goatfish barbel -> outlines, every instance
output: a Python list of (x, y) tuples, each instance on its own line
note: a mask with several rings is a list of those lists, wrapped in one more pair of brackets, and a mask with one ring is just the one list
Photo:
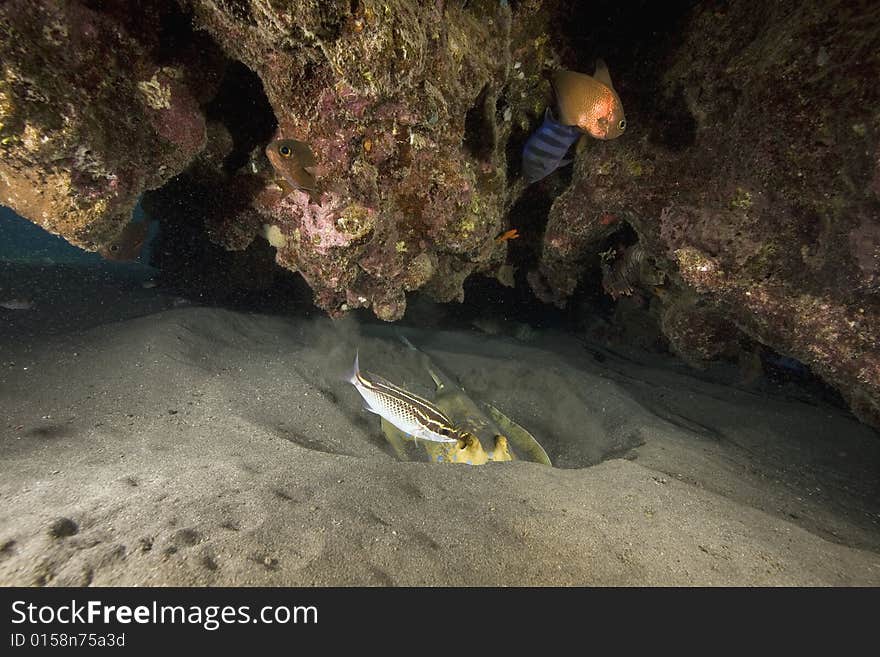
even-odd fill
[(358, 354), (356, 354), (353, 370), (348, 378), (365, 401), (365, 409), (376, 414), (404, 433), (417, 439), (441, 443), (455, 443), (459, 441), (459, 432), (453, 425), (452, 421), (432, 403), (397, 386), (377, 375), (360, 371)]

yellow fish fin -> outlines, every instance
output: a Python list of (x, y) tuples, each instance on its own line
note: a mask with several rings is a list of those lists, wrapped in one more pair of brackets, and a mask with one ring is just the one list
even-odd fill
[(274, 182), (282, 189), (283, 196), (287, 196), (296, 188), (289, 183), (286, 178), (282, 177), (278, 177)]
[(509, 448), (508, 441), (506, 437), (502, 435), (495, 435), (495, 447), (493, 451), (491, 460), (500, 462), (505, 461), (513, 461), (514, 457)]

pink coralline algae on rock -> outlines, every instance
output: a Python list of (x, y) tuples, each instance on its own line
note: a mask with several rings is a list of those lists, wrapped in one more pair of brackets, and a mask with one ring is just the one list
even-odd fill
[(151, 111), (147, 112), (152, 126), (158, 135), (168, 143), (174, 145), (190, 157), (199, 152), (205, 143), (205, 121), (197, 101), (186, 87), (176, 79), (180, 74), (174, 69), (165, 68), (157, 70), (149, 81), (139, 83), (138, 88), (142, 93), (143, 99)]
[(324, 194), (318, 202), (311, 202), (308, 194), (303, 191), (295, 190), (272, 207), (265, 215), (281, 228), (284, 234), (293, 236), (317, 254), (323, 256), (329, 255), (333, 249), (348, 246), (353, 240), (369, 233), (374, 222), (375, 211), (365, 208), (346, 206), (340, 196), (332, 192)]
[[(210, 207), (222, 212), (226, 201), (228, 216), (203, 219), (206, 237), (225, 248), (244, 251), (263, 230), (257, 216), (273, 228), (279, 266), (301, 272), (315, 293), (316, 303), (335, 316), (357, 305), (374, 309), (379, 317), (397, 319), (406, 311), (406, 292), (418, 289), (443, 300), (463, 298), (463, 281), (475, 271), (493, 276), (504, 263), (507, 246), (492, 239), (505, 228), (504, 213), (510, 202), (505, 151), (510, 112), (499, 114), (503, 94), (516, 88), (518, 116), (529, 103), (510, 60), (513, 12), (504, 2), (413, 3), (406, 0), (278, 3), (196, 0), (100, 3), (17, 0), (0, 7), (0, 28), (6, 77), (0, 84), (4, 158), (0, 174), (0, 189), (4, 202), (44, 227), (85, 248), (100, 251), (118, 236), (142, 192), (155, 189), (183, 171)], [(238, 61), (257, 75), (276, 121), (275, 137), (307, 142), (317, 158), (317, 190), (310, 203), (268, 189), (249, 192), (256, 170), (235, 173), (225, 168), (238, 158), (244, 141), (265, 130), (263, 126), (228, 125), (232, 141), (222, 157), (196, 158), (206, 144), (205, 113), (229, 60)], [(168, 224), (188, 219), (173, 215), (175, 204), (166, 199), (152, 204), (170, 211), (158, 219)], [(526, 22), (543, 15), (537, 2), (523, 9)], [(265, 148), (266, 141), (246, 148)]]

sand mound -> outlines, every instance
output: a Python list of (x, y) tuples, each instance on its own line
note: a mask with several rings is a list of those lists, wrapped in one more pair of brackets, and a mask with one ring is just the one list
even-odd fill
[(394, 335), (395, 327), (322, 319), (290, 320), (205, 308), (182, 308), (72, 333), (18, 336), (0, 350), (0, 456), (4, 473), (0, 485), (0, 583), (31, 585), (601, 584), (880, 584), (878, 483), (880, 440), (843, 411), (788, 398), (770, 398), (694, 379), (663, 361), (639, 361), (606, 352), (601, 359), (568, 336), (541, 334), (529, 345), (471, 333), (407, 331), (407, 335), (477, 399), (491, 402), (536, 434), (558, 468), (522, 463), (475, 467), (398, 463), (381, 437), (376, 416), (363, 412), (358, 394), (343, 379), (358, 348), (362, 366), (429, 397), (432, 381)]

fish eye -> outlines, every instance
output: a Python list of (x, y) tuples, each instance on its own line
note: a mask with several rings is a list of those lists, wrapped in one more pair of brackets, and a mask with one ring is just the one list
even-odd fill
[(279, 153), (284, 157), (290, 157), (291, 153), (291, 151), (290, 147), (286, 145), (282, 145), (279, 149)]
[(618, 126), (619, 130), (624, 131), (626, 128), (626, 120), (622, 118), (618, 124)]

